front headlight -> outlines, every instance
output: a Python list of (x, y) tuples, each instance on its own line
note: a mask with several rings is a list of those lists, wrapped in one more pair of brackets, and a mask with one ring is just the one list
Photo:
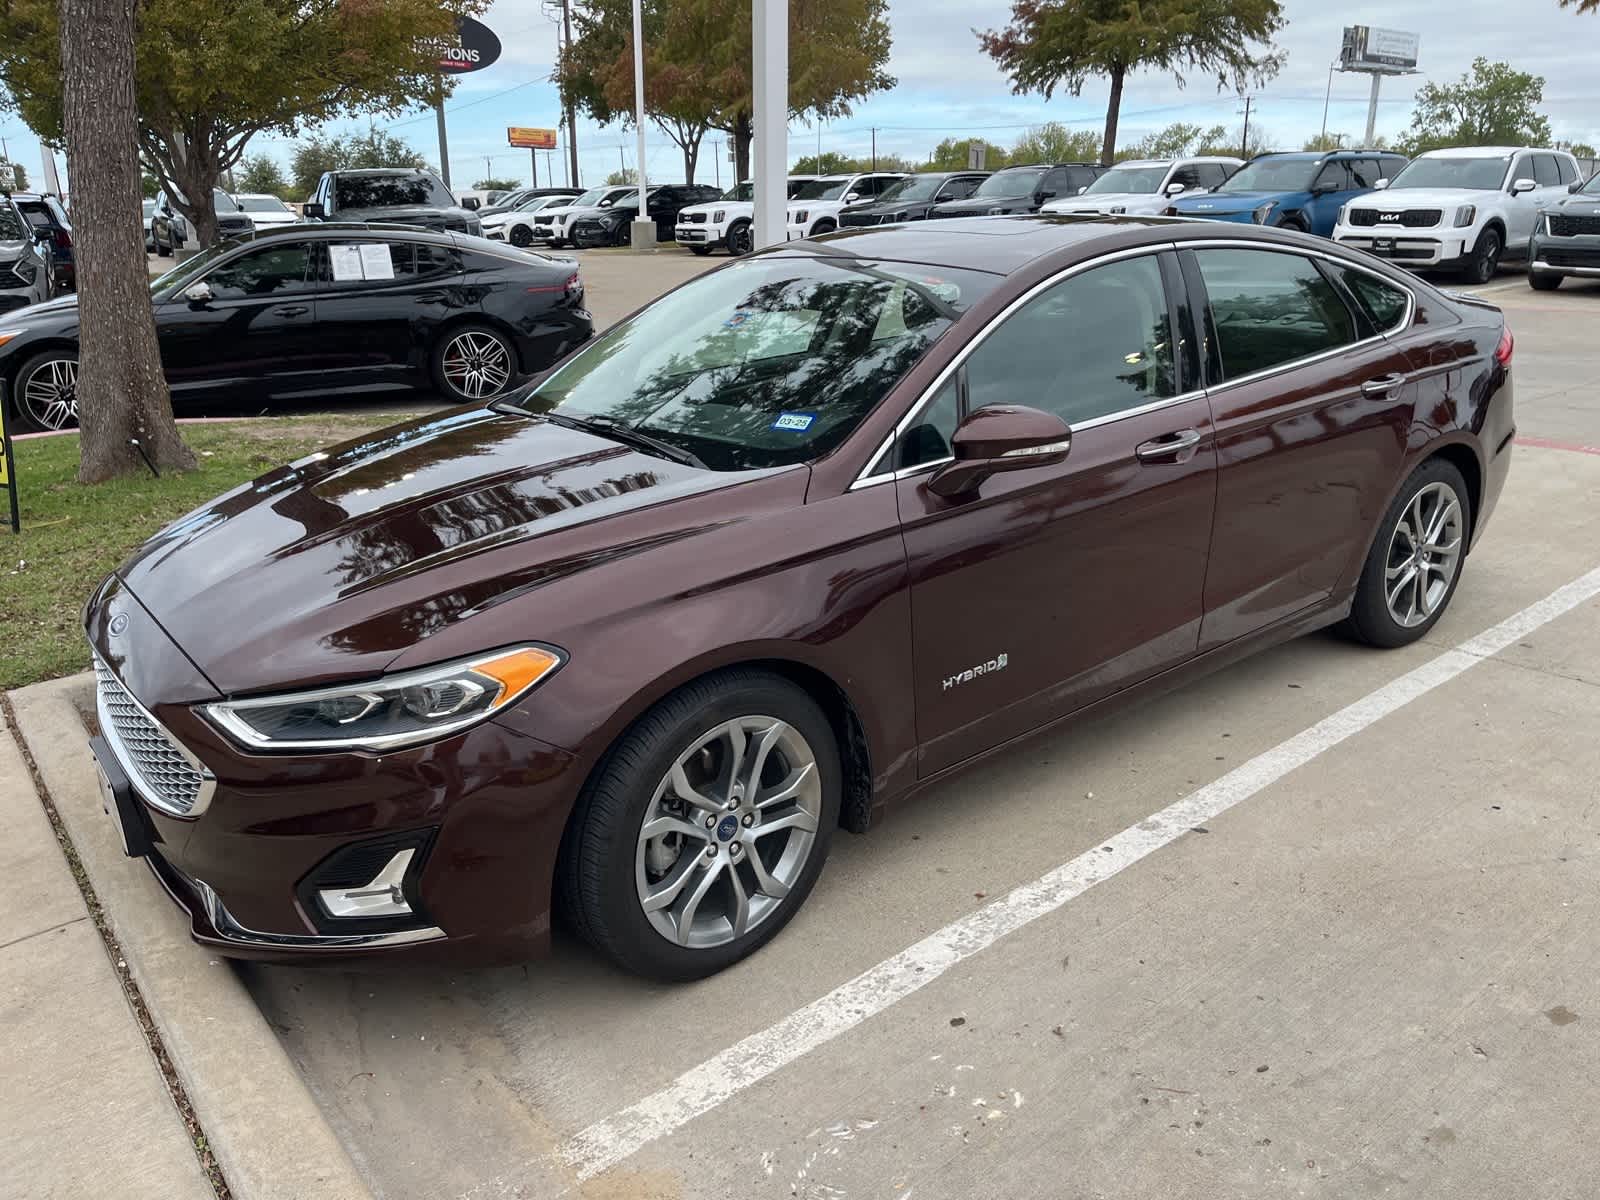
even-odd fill
[(35, 282), (38, 272), (37, 264), (25, 258), (20, 258), (11, 264), (11, 273), (25, 285), (31, 285)]
[(725, 210), (716, 210), (713, 214), (713, 223), (718, 224), (723, 223), (726, 217), (726, 213)]
[(1265, 224), (1268, 218), (1275, 206), (1275, 202), (1266, 202), (1253, 210), (1252, 217), (1254, 223), (1261, 224)]
[(1474, 223), (1476, 215), (1475, 206), (1468, 205), (1460, 207), (1457, 211), (1454, 224), (1456, 228), (1468, 227)]
[(0, 346), (3, 346), (26, 331), (24, 329), (14, 328), (12, 329), (0, 329)]
[(200, 705), (203, 714), (231, 738), (249, 748), (263, 750), (389, 749), (430, 741), (482, 721), (506, 707), (562, 665), (565, 656), (549, 647), (526, 645), (459, 662), (405, 672), (369, 682), (303, 692)]

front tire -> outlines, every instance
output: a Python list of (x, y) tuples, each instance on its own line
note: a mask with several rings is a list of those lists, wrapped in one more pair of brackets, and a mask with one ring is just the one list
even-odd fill
[(12, 391), (12, 406), (18, 425), (26, 432), (50, 432), (77, 427), (76, 381), (78, 374), (78, 358), (75, 352), (64, 349), (46, 350), (28, 359), (17, 373)]
[(508, 241), (516, 248), (526, 248), (532, 245), (533, 239), (531, 229), (524, 225), (513, 225), (508, 233)]
[(754, 952), (778, 933), (800, 907), (821, 873), (839, 812), (841, 769), (832, 726), (810, 695), (779, 675), (733, 668), (688, 685), (651, 708), (608, 752), (580, 799), (563, 840), (558, 876), (561, 908), (581, 936), (630, 972), (681, 982), (713, 974)]
[(1503, 242), (1497, 230), (1490, 228), (1482, 233), (1467, 260), (1463, 273), (1465, 280), (1471, 284), (1480, 285), (1489, 283), (1495, 276), (1503, 250)]
[(725, 236), (725, 240), (730, 256), (741, 257), (750, 254), (753, 248), (752, 224), (747, 221), (737, 221), (729, 227)]
[(711, 252), (711, 247), (707, 245), (697, 244), (690, 244), (688, 247), (693, 254), (699, 257), (703, 257), (708, 256)]
[(494, 399), (514, 384), (516, 356), (511, 342), (500, 332), (486, 325), (469, 324), (450, 327), (439, 339), (432, 355), (432, 368), (435, 384), (448, 400), (464, 404), (479, 404)]
[(1376, 647), (1393, 648), (1412, 643), (1427, 634), (1448, 606), (1458, 584), (1467, 546), (1472, 516), (1467, 486), (1457, 468), (1441, 458), (1426, 460), (1409, 476), (1385, 515), (1364, 566), (1350, 615), (1340, 628), (1346, 634)]
[(825, 218), (817, 222), (807, 236), (812, 237), (819, 236), (833, 232), (838, 228), (837, 223), (831, 219)]
[(1563, 276), (1554, 273), (1544, 272), (1538, 272), (1530, 270), (1528, 277), (1529, 284), (1532, 289), (1538, 291), (1555, 291), (1561, 284)]

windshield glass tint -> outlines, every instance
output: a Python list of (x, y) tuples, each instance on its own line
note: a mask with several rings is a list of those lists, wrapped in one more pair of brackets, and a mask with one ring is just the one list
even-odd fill
[(153, 215), (155, 211), (156, 203), (153, 199), (147, 199), (143, 201), (142, 208), (143, 216), (147, 218)]
[(841, 198), (845, 193), (849, 180), (811, 180), (803, 182), (793, 193), (790, 199), (799, 200), (828, 200)]
[(1088, 186), (1084, 194), (1107, 193), (1125, 193), (1152, 194), (1158, 190), (1167, 172), (1167, 166), (1112, 168), (1100, 176)]
[(270, 197), (245, 197), (239, 201), (241, 207), (248, 212), (279, 212), (288, 211), (285, 205), (280, 201)]
[(931, 200), (945, 180), (938, 177), (927, 177), (911, 176), (894, 184), (879, 196), (879, 202), (901, 201), (906, 202)]
[(1035, 171), (1031, 170), (1017, 171), (1002, 171), (988, 177), (972, 195), (976, 198), (1011, 198), (1029, 195), (1034, 191), (1043, 172), (1042, 169)]
[(599, 416), (634, 426), (691, 451), (715, 471), (767, 468), (809, 461), (837, 447), (954, 320), (1000, 280), (988, 273), (855, 260), (758, 259), (700, 277), (598, 338), (520, 402), (529, 410), (573, 417)]
[(1279, 192), (1307, 191), (1322, 164), (1317, 160), (1298, 160), (1264, 159), (1248, 163), (1216, 190), (1220, 192), (1243, 192), (1256, 191)]
[(1389, 190), (1408, 188), (1463, 188), (1481, 190), (1496, 190), (1502, 185), (1508, 165), (1507, 157), (1492, 158), (1419, 158), (1406, 165), (1392, 180)]
[(337, 179), (336, 203), (339, 208), (356, 208), (406, 206), (450, 207), (454, 201), (441, 183), (429, 174), (397, 176), (342, 176)]

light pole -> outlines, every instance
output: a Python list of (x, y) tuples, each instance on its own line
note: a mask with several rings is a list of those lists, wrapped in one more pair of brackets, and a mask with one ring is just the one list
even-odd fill
[(642, 25), (642, 0), (632, 0), (635, 99), (637, 144), (638, 213), (630, 228), (630, 243), (635, 250), (656, 245), (655, 223), (648, 219), (646, 165), (643, 34)]
[(1327, 133), (1327, 125), (1329, 109), (1331, 98), (1331, 86), (1333, 74), (1339, 65), (1335, 63), (1330, 65), (1329, 69), (1321, 133), (1321, 142), (1325, 145)]
[(753, 14), (753, 126), (755, 161), (754, 168), (754, 246), (758, 248), (781, 244), (786, 240), (786, 192), (784, 177), (787, 160), (788, 77), (788, 0), (752, 0)]

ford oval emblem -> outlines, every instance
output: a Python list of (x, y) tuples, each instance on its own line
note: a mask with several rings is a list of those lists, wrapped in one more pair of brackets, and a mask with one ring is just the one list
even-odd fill
[(126, 613), (117, 613), (110, 621), (108, 627), (108, 631), (111, 636), (120, 636), (126, 629), (129, 623), (129, 619)]

